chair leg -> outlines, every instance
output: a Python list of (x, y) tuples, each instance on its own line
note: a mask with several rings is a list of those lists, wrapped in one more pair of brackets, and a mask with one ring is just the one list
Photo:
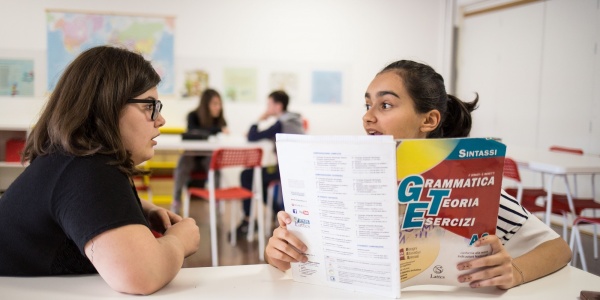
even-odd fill
[[(182, 216), (185, 218), (189, 217), (190, 197), (187, 187), (184, 186), (182, 189), (182, 212)], [(175, 212), (178, 213), (180, 212)]]
[(209, 200), (209, 204), (210, 224), (211, 246), (212, 266), (218, 266), (218, 256), (217, 237), (217, 233), (216, 210), (216, 202), (214, 198)]
[(273, 196), (275, 189), (276, 191), (275, 185), (271, 185), (270, 184), (269, 189), (267, 192), (267, 202), (266, 204), (267, 208), (265, 214), (265, 228), (264, 235), (268, 237), (270, 234), (269, 230), (272, 226), (272, 214), (273, 210), (272, 210), (274, 195)]
[(230, 216), (230, 228), (231, 226), (230, 233), (230, 243), (232, 246), (236, 246), (237, 239), (236, 220), (236, 209), (238, 208), (237, 201), (229, 201), (230, 209), (231, 209)]
[(256, 197), (253, 196), (251, 199), (250, 211), (249, 220), (249, 224), (247, 236), (247, 241), (250, 242), (253, 240), (255, 231), (255, 227), (254, 225), (257, 219), (256, 215), (257, 205), (258, 207)]
[(582, 265), (582, 269), (587, 272), (588, 271), (587, 267), (586, 260), (584, 252), (582, 245), (580, 233), (577, 226), (574, 226), (573, 229), (575, 233), (574, 237), (576, 240), (578, 251)]
[(565, 212), (562, 213), (563, 217), (563, 231), (562, 235), (563, 239), (565, 239), (566, 242), (570, 241), (568, 239), (568, 235), (567, 231), (568, 227), (568, 214)]
[[(262, 205), (258, 205), (258, 230), (260, 234), (258, 236), (259, 244), (258, 242), (259, 252), (259, 257), (260, 261), (264, 261), (265, 238), (264, 231), (265, 233), (264, 219), (265, 221), (264, 214), (264, 206)], [(262, 204), (262, 200), (258, 203)]]
[(569, 265), (574, 266), (576, 266), (577, 258), (577, 247), (575, 243), (576, 238), (575, 237), (575, 226), (574, 225), (571, 231), (571, 236), (569, 240), (569, 246), (572, 252), (572, 258), (569, 264)]

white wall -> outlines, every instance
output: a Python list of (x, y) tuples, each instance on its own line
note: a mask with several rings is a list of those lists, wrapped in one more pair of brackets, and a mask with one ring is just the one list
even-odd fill
[(508, 145), (527, 146), (546, 148), (552, 145), (570, 146), (583, 149), (587, 153), (600, 155), (600, 0), (551, 0), (535, 2), (506, 9), (467, 17), (461, 23), (459, 37), (457, 91), (459, 97), (472, 98), (475, 91), (480, 93), (480, 108), (474, 115), (473, 136), (500, 136)]
[[(474, 91), (480, 93), (480, 107), (474, 114), (474, 124), (472, 136), (498, 136), (509, 146), (531, 147), (546, 149), (553, 145), (569, 146), (583, 149), (586, 154), (600, 154), (600, 0), (551, 0), (530, 3), (502, 10), (465, 17), (460, 24), (458, 57), (457, 96), (471, 100)], [(579, 179), (579, 192), (584, 195), (591, 195), (590, 177)], [(523, 173), (525, 185), (533, 186), (540, 184), (539, 174)], [(558, 192), (564, 192), (563, 184), (558, 184)], [(596, 177), (596, 187), (600, 183)]]
[[(265, 81), (270, 70), (297, 71), (302, 74), (316, 68), (335, 69), (344, 71), (343, 105), (310, 104), (310, 91), (306, 82), (299, 84), (303, 87), (288, 109), (300, 112), (309, 119), (311, 134), (362, 134), (363, 94), (373, 75), (388, 63), (400, 59), (413, 59), (429, 63), (444, 75), (448, 74), (446, 57), (448, 48), (448, 16), (446, 6), (452, 1), (388, 0), (313, 0), (297, 1), (255, 0), (251, 1), (239, 0), (212, 1), (206, 0), (173, 0), (169, 1), (149, 0), (98, 0), (82, 1), (60, 0), (0, 0), (0, 9), (0, 58), (35, 58), (36, 85), (35, 98), (16, 98), (0, 97), (0, 125), (28, 125), (34, 123), (46, 97), (46, 34), (45, 9), (58, 9), (176, 16), (175, 51), (177, 87), (182, 87), (184, 70), (203, 68), (210, 71), (210, 85), (222, 92), (222, 81), (219, 75), (223, 67), (248, 66), (255, 67), (259, 70), (258, 101), (252, 104), (226, 103), (226, 117), (234, 133), (243, 134), (262, 112), (269, 91)], [(164, 95), (164, 114), (170, 126), (185, 126), (185, 114), (197, 105), (197, 99), (183, 99), (176, 95)]]

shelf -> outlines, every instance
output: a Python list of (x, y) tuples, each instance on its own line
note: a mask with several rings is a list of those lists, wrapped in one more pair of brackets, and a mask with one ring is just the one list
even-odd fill
[(24, 168), (28, 165), (23, 165), (19, 162), (10, 162), (0, 161), (0, 167), (7, 168)]

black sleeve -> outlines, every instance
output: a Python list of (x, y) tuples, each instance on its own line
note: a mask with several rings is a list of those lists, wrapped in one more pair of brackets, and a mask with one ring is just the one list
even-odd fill
[(67, 236), (74, 242), (85, 257), (84, 247), (86, 243), (99, 234), (111, 229), (132, 224), (148, 225), (142, 211), (141, 204), (135, 195), (127, 177), (114, 166), (107, 165), (107, 159), (98, 159), (98, 155), (84, 158), (75, 159), (64, 171), (62, 176), (57, 184), (52, 196), (52, 207), (55, 218)]
[(200, 121), (196, 113), (193, 111), (194, 112), (190, 112), (187, 117), (187, 130), (200, 129), (201, 129), (200, 122)]
[(263, 139), (275, 139), (275, 135), (282, 132), (282, 125), (280, 121), (278, 121), (275, 123), (270, 127), (263, 131), (258, 131), (258, 129), (257, 125), (252, 125), (248, 133), (248, 141), (257, 141)]

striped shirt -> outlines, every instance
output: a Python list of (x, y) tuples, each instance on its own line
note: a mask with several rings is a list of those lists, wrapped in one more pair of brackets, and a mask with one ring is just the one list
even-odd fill
[(540, 244), (546, 241), (560, 237), (557, 233), (524, 208), (511, 196), (502, 189), (496, 230), (496, 234), (502, 242), (509, 253), (513, 258), (521, 255), (532, 250)]

